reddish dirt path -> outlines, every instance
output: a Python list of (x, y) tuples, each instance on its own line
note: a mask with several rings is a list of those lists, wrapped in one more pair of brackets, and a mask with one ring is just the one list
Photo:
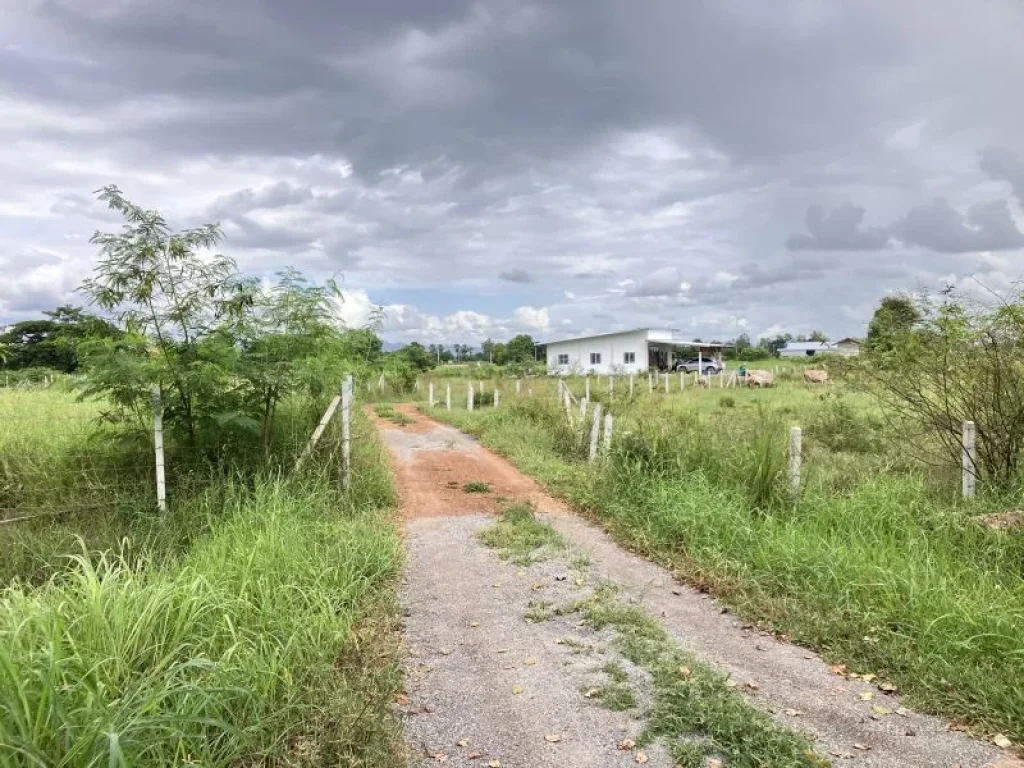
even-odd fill
[[(407, 519), (497, 512), (503, 500), (527, 500), (540, 512), (558, 514), (568, 512), (564, 505), (546, 495), (535, 481), (526, 476), (506, 460), (485, 449), (473, 438), (457, 430), (428, 419), (411, 404), (395, 404), (395, 410), (416, 421), (402, 426), (377, 416), (369, 409), (392, 455), (397, 459), (393, 464), (399, 489), (401, 507)], [(469, 482), (484, 482), (490, 487), (491, 493), (467, 493), (462, 488)]]
[[(559, 655), (558, 636), (579, 629), (579, 625), (526, 624), (522, 617), (540, 588), (549, 600), (570, 600), (573, 585), (617, 584), (621, 598), (646, 609), (677, 643), (736, 680), (757, 683), (743, 694), (751, 704), (771, 714), (783, 727), (808, 734), (821, 756), (854, 768), (1023, 768), (1020, 760), (950, 728), (946, 721), (905, 710), (898, 696), (878, 689), (875, 684), (838, 675), (818, 655), (758, 632), (706, 595), (678, 583), (668, 571), (627, 551), (543, 492), (536, 482), (462, 432), (436, 422), (406, 403), (395, 408), (415, 422), (402, 426), (374, 416), (392, 458), (406, 521), (406, 548), (409, 558), (401, 592), (406, 611), (405, 632), (409, 709), (405, 723), (407, 742), (418, 757), (410, 765), (432, 765), (442, 758), (451, 764), (478, 767), (483, 753), (507, 768), (561, 768), (570, 764), (590, 768), (633, 764), (633, 757), (615, 746), (636, 722), (627, 712), (615, 717), (588, 704), (579, 693), (581, 682), (571, 676), (571, 659)], [(567, 555), (524, 568), (501, 562), (475, 539), (504, 499), (528, 500), (567, 541), (571, 552), (587, 555), (587, 575), (579, 583), (566, 578)], [(466, 493), (465, 482), (487, 482), (492, 493)], [(651, 756), (650, 766), (669, 768), (671, 764), (665, 752)], [(544, 739), (553, 731), (566, 740), (561, 747)], [(509, 663), (511, 652), (533, 661)], [(511, 690), (525, 681), (522, 697)]]

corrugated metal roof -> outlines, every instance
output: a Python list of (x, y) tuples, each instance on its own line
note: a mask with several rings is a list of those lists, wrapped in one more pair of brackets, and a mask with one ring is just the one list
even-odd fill
[[(661, 343), (679, 346), (686, 346), (710, 348), (727, 348), (735, 345), (709, 342), (699, 342), (677, 336), (678, 329), (654, 328), (635, 328), (632, 329), (580, 336), (543, 342), (537, 342), (549, 345), (562, 343), (582, 341), (618, 335), (643, 332), (648, 334), (648, 341), (652, 343)], [(664, 338), (651, 338), (651, 333), (664, 334)]]
[(788, 342), (783, 349), (793, 351), (825, 351), (833, 348), (833, 345), (828, 342)]

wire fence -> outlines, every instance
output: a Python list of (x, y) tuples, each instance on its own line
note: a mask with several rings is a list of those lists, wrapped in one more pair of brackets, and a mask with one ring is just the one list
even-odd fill
[(203, 485), (232, 465), (259, 466), (287, 472), (297, 468), (314, 449), (330, 422), (340, 414), (341, 451), (344, 464), (343, 483), (348, 484), (350, 472), (350, 418), (352, 402), (351, 376), (330, 403), (329, 414), (323, 412), (323, 403), (291, 403), (280, 409), (266, 440), (248, 442), (242, 447), (225, 438), (220, 452), (166, 439), (161, 428), (162, 406), (158, 392), (149, 405), (128, 419), (114, 418), (113, 410), (102, 400), (80, 400), (66, 379), (52, 379), (0, 389), (0, 526), (75, 513), (99, 513), (123, 509), (165, 511), (168, 503)]

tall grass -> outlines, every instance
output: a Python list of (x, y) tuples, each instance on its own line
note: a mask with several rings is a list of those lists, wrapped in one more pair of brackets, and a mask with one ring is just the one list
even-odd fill
[(595, 515), (619, 539), (723, 597), (746, 616), (763, 621), (857, 670), (892, 679), (918, 706), (1024, 740), (1024, 578), (1024, 536), (986, 530), (969, 519), (974, 514), (1019, 503), (1015, 497), (991, 496), (967, 506), (897, 454), (885, 452), (880, 427), (868, 410), (844, 405), (837, 414), (833, 397), (807, 396), (798, 416), (811, 424), (805, 468), (807, 481), (798, 504), (785, 495), (785, 433), (795, 416), (794, 395), (736, 392), (741, 407), (725, 409), (698, 393), (689, 403), (667, 400), (617, 404), (618, 437), (610, 458), (594, 467), (578, 460), (575, 446), (551, 425), (557, 406), (545, 400), (513, 404), (501, 411), (438, 413), (479, 435), (483, 441), (547, 483), (548, 487)]
[[(315, 766), (400, 764), (398, 730), (389, 706), (401, 682), (396, 660), (394, 582), (400, 558), (398, 538), (386, 511), (395, 498), (392, 480), (371, 423), (357, 412), (353, 427), (353, 485), (342, 494), (337, 436), (330, 430), (302, 474), (286, 476), (270, 463), (248, 467), (224, 464), (175, 500), (168, 515), (157, 515), (148, 504), (111, 510), (110, 530), (124, 537), (115, 541), (96, 536), (96, 525), (108, 518), (84, 513), (13, 526), (2, 556), (30, 551), (34, 534), (53, 526), (44, 550), (24, 559), (12, 585), (0, 592), (0, 764), (85, 766), (282, 764)], [(26, 577), (42, 560), (52, 565), (35, 582)], [(85, 536), (75, 540), (76, 524)]]

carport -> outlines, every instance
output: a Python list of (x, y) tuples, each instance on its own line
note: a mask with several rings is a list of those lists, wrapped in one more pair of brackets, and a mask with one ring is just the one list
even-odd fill
[(668, 340), (649, 341), (648, 346), (648, 357), (650, 366), (662, 371), (672, 370), (677, 361), (697, 358), (699, 371), (704, 372), (704, 361), (717, 362), (724, 371), (724, 365), (722, 357), (724, 349), (733, 347), (733, 344), (688, 340), (666, 339)]

